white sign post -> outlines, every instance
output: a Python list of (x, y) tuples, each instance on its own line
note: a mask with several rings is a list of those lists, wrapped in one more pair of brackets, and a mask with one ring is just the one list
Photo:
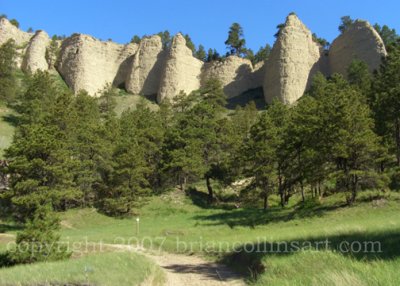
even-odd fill
[(136, 219), (136, 232), (138, 236), (139, 234), (139, 226), (140, 220), (138, 216)]

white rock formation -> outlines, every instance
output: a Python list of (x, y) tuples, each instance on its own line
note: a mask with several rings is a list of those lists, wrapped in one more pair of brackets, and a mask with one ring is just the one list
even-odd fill
[(0, 45), (4, 44), (6, 42), (10, 39), (14, 40), (17, 47), (17, 51), (19, 52), (19, 56), (17, 59), (17, 65), (20, 67), (22, 63), (23, 56), (25, 53), (29, 41), (33, 35), (32, 33), (29, 33), (22, 31), (15, 26), (10, 23), (8, 19), (4, 18), (0, 18)]
[(46, 71), (50, 68), (46, 59), (46, 50), (50, 42), (50, 39), (47, 33), (43, 31), (37, 31), (31, 39), (27, 48), (21, 68), (26, 72), (34, 73), (38, 70)]
[(203, 83), (212, 78), (218, 79), (222, 84), (224, 88), (224, 92), (227, 96), (229, 98), (237, 96), (250, 89), (254, 87), (254, 82), (252, 77), (253, 69), (252, 64), (250, 60), (241, 58), (236, 56), (230, 56), (226, 58), (219, 61), (215, 61), (208, 63), (204, 64), (203, 71), (201, 77)]
[(252, 78), (253, 84), (253, 88), (262, 87), (263, 85), (264, 80), (265, 76), (265, 68), (266, 66), (264, 61), (263, 61), (255, 64), (253, 69)]
[(13, 39), (18, 46), (26, 45), (29, 41), (33, 34), (22, 31), (18, 28), (10, 23), (8, 19), (4, 18), (0, 18), (0, 45), (4, 44), (4, 43), (10, 39)]
[(127, 91), (134, 94), (149, 95), (156, 95), (160, 86), (161, 77), (165, 63), (166, 52), (164, 51), (161, 39), (157, 34), (153, 36), (144, 38), (140, 42), (138, 50), (134, 56), (127, 77), (125, 87)]
[(380, 36), (372, 26), (366, 21), (356, 20), (354, 24), (347, 28), (346, 31), (334, 40), (329, 51), (329, 62), (331, 74), (336, 73), (340, 73), (346, 76), (348, 67), (355, 58), (366, 62), (371, 72), (378, 68), (381, 62), (382, 57), (385, 57), (387, 53), (383, 42)]
[(318, 69), (318, 63), (320, 56), (320, 52), (319, 45), (313, 41), (311, 33), (307, 27), (300, 21), (296, 15), (292, 14), (287, 17), (285, 25), (281, 30), (265, 66), (266, 72), (263, 87), (265, 99), (269, 104), (275, 97), (287, 104), (291, 104), (301, 97), (306, 89), (312, 76)]
[(201, 74), (202, 67), (204, 63), (201, 61), (193, 57), (192, 52), (186, 45), (185, 39), (179, 32), (173, 39), (167, 58), (160, 85), (160, 88), (157, 97), (157, 101), (160, 102), (166, 98), (171, 98), (177, 95), (181, 90), (187, 93), (200, 88)]
[(61, 48), (59, 63), (57, 69), (68, 85), (75, 93), (81, 90), (85, 90), (92, 95), (99, 95), (98, 91), (102, 90), (106, 84), (113, 84), (117, 86), (123, 85), (125, 80), (130, 62), (138, 47), (137, 44), (120, 45), (110, 41), (104, 42), (87, 35), (79, 34), (75, 34), (63, 41)]

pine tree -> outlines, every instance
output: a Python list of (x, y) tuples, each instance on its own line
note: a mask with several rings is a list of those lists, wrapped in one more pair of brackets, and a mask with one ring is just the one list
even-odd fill
[(0, 100), (8, 102), (15, 100), (17, 89), (17, 83), (15, 75), (16, 66), (15, 64), (17, 55), (15, 43), (13, 40), (8, 40), (7, 42), (0, 46)]
[(38, 262), (47, 262), (70, 258), (72, 253), (65, 246), (60, 243), (60, 235), (56, 233), (60, 228), (60, 221), (58, 217), (52, 210), (50, 205), (46, 204), (39, 207), (34, 213), (34, 217), (27, 222), (23, 231), (18, 233), (16, 239), (16, 248), (8, 253), (11, 264), (22, 264)]
[(245, 39), (243, 37), (243, 30), (239, 23), (233, 23), (230, 27), (229, 31), (228, 38), (225, 42), (225, 44), (230, 53), (239, 56), (245, 53), (246, 49), (245, 47), (246, 43)]

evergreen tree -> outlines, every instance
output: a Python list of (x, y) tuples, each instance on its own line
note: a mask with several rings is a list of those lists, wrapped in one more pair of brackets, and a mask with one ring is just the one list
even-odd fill
[(245, 170), (246, 175), (254, 178), (252, 183), (256, 190), (263, 199), (263, 207), (265, 211), (269, 206), (268, 199), (276, 186), (277, 178), (277, 170), (276, 165), (277, 163), (278, 131), (272, 120), (267, 112), (263, 112), (259, 118), (257, 123), (251, 128), (249, 140), (245, 144), (244, 156), (247, 163), (247, 167)]
[(267, 43), (264, 47), (260, 47), (260, 48), (257, 52), (254, 57), (253, 64), (255, 64), (259, 62), (263, 62), (267, 60), (270, 54), (272, 49), (270, 45), (268, 44)]
[(388, 51), (388, 56), (384, 59), (380, 69), (374, 81), (371, 94), (372, 96), (372, 102), (376, 125), (376, 129), (379, 135), (383, 136), (384, 139), (389, 148), (390, 153), (394, 155), (397, 162), (397, 166), (400, 166), (400, 85), (398, 84), (400, 81), (400, 75), (398, 72), (400, 68), (400, 47), (396, 46), (389, 46)]
[(245, 39), (243, 37), (243, 30), (239, 23), (233, 23), (230, 28), (229, 31), (228, 38), (225, 42), (225, 44), (230, 53), (230, 54), (240, 56), (245, 53), (246, 49), (245, 47), (246, 43)]
[(342, 17), (341, 18), (341, 22), (338, 28), (341, 33), (344, 33), (348, 28), (350, 26), (354, 23), (354, 20), (349, 16), (344, 16)]
[(56, 233), (60, 228), (60, 221), (57, 215), (53, 213), (50, 205), (46, 204), (38, 207), (34, 214), (34, 217), (27, 222), (24, 231), (17, 233), (16, 244), (16, 248), (8, 253), (11, 264), (19, 264), (39, 262), (49, 262), (69, 258), (72, 254), (65, 246), (60, 243), (60, 235)]
[(140, 44), (141, 40), (141, 39), (138, 35), (134, 35), (131, 40), (130, 43), (133, 43)]
[(386, 47), (387, 47), (392, 44), (394, 44), (399, 40), (399, 36), (394, 28), (393, 30), (386, 25), (380, 26), (379, 24), (375, 24), (374, 27), (381, 37)]
[(7, 42), (0, 46), (0, 100), (4, 101), (9, 102), (15, 99), (17, 90), (17, 83), (15, 75), (16, 66), (15, 64), (17, 55), (15, 43), (13, 40), (8, 40)]
[(158, 34), (161, 38), (161, 39), (163, 46), (164, 49), (168, 49), (170, 46), (172, 42), (172, 39), (170, 34), (168, 30), (163, 31), (165, 32), (159, 32)]
[(207, 59), (207, 55), (206, 53), (203, 45), (199, 45), (199, 46), (195, 54), (196, 58), (197, 58), (202, 61), (206, 61)]
[(191, 50), (193, 55), (197, 54), (196, 53), (196, 48), (192, 40), (188, 34), (185, 34), (184, 37), (186, 41), (186, 46)]

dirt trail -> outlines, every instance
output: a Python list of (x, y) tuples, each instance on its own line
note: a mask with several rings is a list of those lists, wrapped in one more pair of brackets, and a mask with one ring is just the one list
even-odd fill
[(218, 286), (225, 285), (242, 286), (246, 285), (240, 277), (231, 271), (226, 266), (206, 261), (200, 257), (194, 256), (180, 255), (167, 253), (153, 254), (141, 248), (125, 245), (107, 245), (109, 246), (128, 251), (139, 252), (152, 260), (164, 270), (166, 275), (166, 286)]

